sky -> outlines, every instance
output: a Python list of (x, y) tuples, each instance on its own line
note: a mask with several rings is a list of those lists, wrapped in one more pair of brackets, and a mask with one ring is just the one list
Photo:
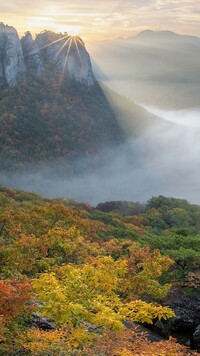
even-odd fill
[(61, 32), (67, 32), (73, 35), (79, 35), (85, 40), (98, 40), (134, 36), (139, 32), (146, 29), (159, 30), (170, 30), (182, 34), (187, 34), (200, 36), (200, 0), (97, 0), (10, 0), (0, 2), (0, 8), (1, 22), (14, 26), (21, 35), (28, 30), (35, 34), (45, 29)]

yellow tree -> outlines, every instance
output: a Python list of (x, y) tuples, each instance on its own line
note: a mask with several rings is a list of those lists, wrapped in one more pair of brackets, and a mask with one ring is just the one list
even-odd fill
[(42, 306), (40, 308), (43, 315), (49, 316), (54, 319), (59, 327), (67, 328), (66, 339), (69, 344), (71, 342), (78, 347), (83, 340), (88, 340), (88, 324), (94, 330), (112, 330), (116, 331), (124, 328), (123, 320), (133, 320), (143, 322), (152, 323), (155, 318), (162, 318), (166, 319), (174, 316), (173, 311), (167, 307), (158, 306), (138, 299), (133, 299), (125, 300), (121, 297), (123, 281), (127, 272), (127, 260), (114, 261), (111, 257), (105, 256), (106, 257), (91, 258), (89, 263), (82, 265), (74, 265), (70, 264), (55, 268), (54, 272), (41, 274), (39, 279), (35, 280), (33, 284), (34, 289)]

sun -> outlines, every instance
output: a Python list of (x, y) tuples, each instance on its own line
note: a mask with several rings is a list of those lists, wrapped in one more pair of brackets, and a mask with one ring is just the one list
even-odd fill
[(77, 26), (69, 26), (67, 27), (66, 28), (66, 32), (67, 32), (69, 36), (78, 36), (80, 32), (80, 28)]

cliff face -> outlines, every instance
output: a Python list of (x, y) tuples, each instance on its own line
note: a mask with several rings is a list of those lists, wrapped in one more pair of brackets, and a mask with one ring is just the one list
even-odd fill
[(79, 37), (68, 36), (67, 34), (59, 34), (49, 31), (45, 31), (38, 35), (34, 41), (31, 34), (27, 32), (20, 42), (17, 32), (14, 28), (0, 23), (0, 87), (9, 86), (7, 87), (12, 87), (16, 85), (19, 77), (25, 78), (27, 70), (33, 70), (38, 75), (39, 75), (45, 72), (45, 65), (49, 63), (59, 71), (62, 78), (68, 77), (78, 82), (87, 86), (92, 86), (95, 82), (95, 78), (93, 74), (90, 58), (83, 42)]
[(20, 41), (16, 30), (12, 27), (5, 25), (1, 23), (0, 26), (0, 87), (5, 86), (14, 87), (17, 83), (17, 79), (20, 77), (25, 78), (26, 69), (24, 61), (22, 49)]
[(56, 68), (60, 70), (63, 77), (68, 76), (73, 79), (82, 84), (89, 86), (93, 85), (95, 82), (95, 80), (89, 55), (82, 40), (76, 36), (69, 36), (60, 34), (56, 34), (52, 32), (47, 31), (42, 33), (37, 36), (35, 41), (40, 49), (41, 55), (44, 61), (53, 64)]
[[(78, 37), (73, 37), (66, 34), (58, 34), (48, 31), (41, 32), (34, 40), (28, 31), (20, 42), (16, 31), (8, 26), (2, 25), (0, 29), (0, 87), (6, 86), (11, 87), (17, 85), (17, 90), (4, 90), (4, 96), (0, 94), (0, 140), (1, 144), (0, 151), (0, 171), (16, 169), (23, 170), (29, 168), (55, 164), (64, 175), (68, 169), (73, 173), (78, 169), (73, 162), (84, 158), (89, 164), (91, 156), (95, 166), (99, 159), (100, 151), (113, 148), (114, 145), (119, 145), (124, 142), (124, 136), (116, 116), (100, 87), (94, 77), (89, 55), (82, 40)], [(21, 72), (26, 82), (18, 81), (18, 76)]]
[(27, 69), (31, 69), (35, 71), (38, 74), (40, 74), (44, 72), (44, 65), (40, 52), (39, 48), (36, 43), (33, 39), (31, 33), (28, 32), (23, 38), (22, 36), (21, 42), (23, 51), (24, 59)]
[(87, 52), (83, 43), (75, 39), (76, 43), (72, 43), (71, 48), (66, 65), (67, 72), (71, 78), (72, 78), (79, 82), (88, 86), (90, 86), (94, 84), (95, 80), (92, 69), (90, 58), (88, 52)]

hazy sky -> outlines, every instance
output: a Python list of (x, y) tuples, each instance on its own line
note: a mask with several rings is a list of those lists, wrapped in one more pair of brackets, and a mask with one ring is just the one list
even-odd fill
[(72, 34), (80, 34), (85, 40), (94, 39), (103, 39), (132, 36), (145, 29), (161, 30), (166, 29), (174, 31), (183, 34), (188, 34), (200, 36), (200, 0), (100, 0), (19, 0), (11, 0), (7, 1), (1, 1), (0, 6), (1, 21), (5, 23), (10, 24), (17, 28), (21, 35), (27, 30), (37, 33), (45, 28), (62, 32), (68, 31)]

